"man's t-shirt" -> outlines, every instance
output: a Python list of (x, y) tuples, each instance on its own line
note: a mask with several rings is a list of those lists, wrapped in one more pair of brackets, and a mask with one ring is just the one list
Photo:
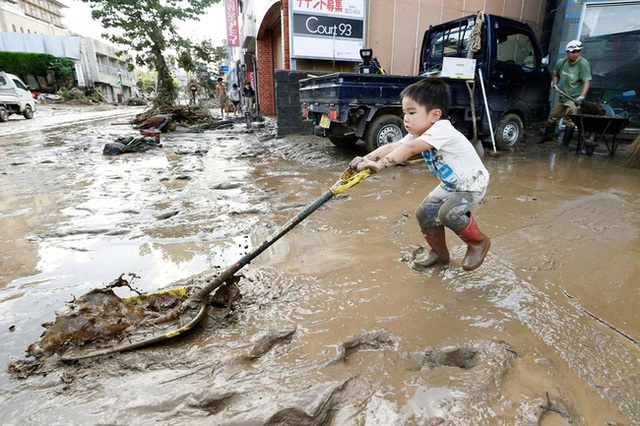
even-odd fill
[[(574, 98), (576, 98), (582, 94), (582, 87), (585, 81), (592, 80), (590, 65), (586, 59), (580, 57), (579, 60), (572, 64), (568, 61), (568, 58), (564, 58), (557, 62), (557, 63), (553, 73), (559, 77), (560, 88), (569, 95)], [(567, 101), (566, 97), (560, 95), (560, 99), (562, 102)]]

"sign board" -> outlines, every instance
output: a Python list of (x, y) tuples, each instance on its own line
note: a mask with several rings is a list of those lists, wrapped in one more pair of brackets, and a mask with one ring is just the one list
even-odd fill
[(240, 43), (240, 39), (238, 21), (238, 15), (237, 0), (225, 0), (225, 12), (227, 35), (227, 46), (232, 47), (238, 47)]
[(79, 87), (85, 87), (87, 86), (83, 70), (82, 65), (78, 63), (75, 63), (74, 66), (76, 74), (76, 79)]
[(227, 65), (223, 65), (220, 67), (220, 71), (222, 72), (226, 72), (225, 73), (229, 71), (229, 66)]
[(475, 73), (476, 59), (462, 58), (443, 57), (443, 63), (442, 70), (440, 74), (441, 77), (445, 77), (459, 79), (475, 79)]
[(361, 61), (359, 51), (363, 46), (365, 31), (365, 0), (290, 0), (290, 12), (291, 58), (320, 59), (346, 61)]

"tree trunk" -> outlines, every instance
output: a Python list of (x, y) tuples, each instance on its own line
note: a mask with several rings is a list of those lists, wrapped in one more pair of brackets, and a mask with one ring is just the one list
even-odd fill
[(154, 49), (153, 53), (157, 72), (158, 72), (158, 94), (155, 101), (155, 106), (160, 108), (163, 106), (172, 106), (177, 98), (177, 94), (171, 73), (168, 67), (160, 49)]

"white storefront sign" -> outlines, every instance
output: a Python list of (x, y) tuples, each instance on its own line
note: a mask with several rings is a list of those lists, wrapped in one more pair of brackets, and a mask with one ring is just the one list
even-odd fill
[(290, 12), (291, 58), (323, 59), (347, 61), (361, 61), (359, 51), (363, 46), (365, 31), (365, 0), (290, 0)]

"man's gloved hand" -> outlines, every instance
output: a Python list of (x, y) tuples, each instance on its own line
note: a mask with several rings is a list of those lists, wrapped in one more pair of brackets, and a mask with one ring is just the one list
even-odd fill
[(585, 98), (585, 96), (581, 95), (579, 96), (575, 99), (575, 103), (579, 105)]
[(552, 80), (551, 85), (551, 89), (556, 90), (554, 89), (558, 89), (557, 88), (556, 82), (555, 84)]

